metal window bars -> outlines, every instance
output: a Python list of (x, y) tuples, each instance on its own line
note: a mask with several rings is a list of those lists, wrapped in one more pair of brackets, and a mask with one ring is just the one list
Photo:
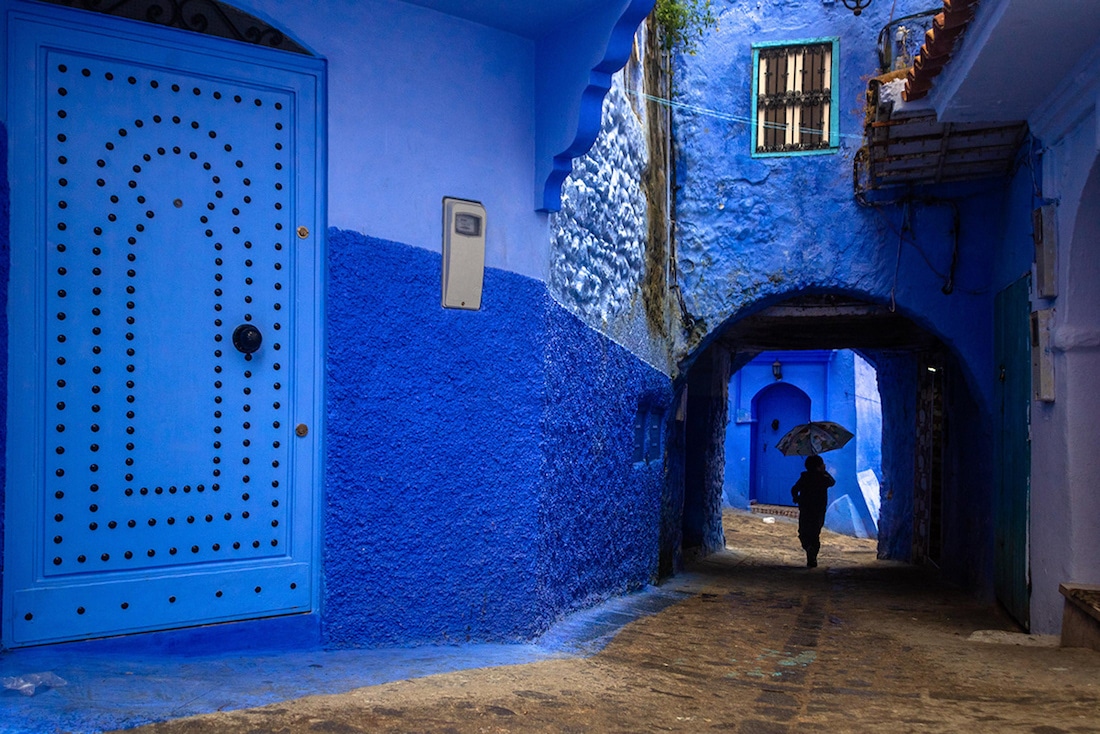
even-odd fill
[(817, 43), (804, 45), (780, 46), (761, 49), (759, 53), (759, 76), (757, 80), (757, 153), (795, 152), (830, 148), (830, 115), (833, 102), (830, 84), (832, 77), (832, 43)]

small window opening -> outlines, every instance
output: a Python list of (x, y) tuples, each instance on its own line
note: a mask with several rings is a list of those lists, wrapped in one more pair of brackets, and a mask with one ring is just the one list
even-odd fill
[(759, 47), (754, 49), (756, 72), (754, 83), (756, 118), (754, 137), (754, 154), (773, 154), (828, 150), (836, 146), (836, 136), (832, 118), (836, 102), (834, 95), (834, 41)]
[(633, 461), (636, 465), (643, 463), (648, 464), (661, 459), (662, 455), (662, 448), (661, 444), (662, 432), (661, 414), (655, 411), (641, 409), (636, 416), (634, 426), (634, 440)]

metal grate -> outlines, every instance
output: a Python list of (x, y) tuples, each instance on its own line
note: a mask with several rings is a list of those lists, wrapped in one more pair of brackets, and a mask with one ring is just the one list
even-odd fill
[(772, 153), (826, 149), (830, 147), (830, 119), (832, 100), (831, 82), (832, 76), (832, 43), (760, 48), (757, 87), (757, 153)]

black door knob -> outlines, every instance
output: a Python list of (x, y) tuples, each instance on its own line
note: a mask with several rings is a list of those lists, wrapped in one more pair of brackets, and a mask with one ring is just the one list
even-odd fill
[(259, 350), (262, 342), (262, 335), (258, 328), (251, 324), (241, 324), (234, 331), (232, 337), (232, 341), (235, 348), (240, 352), (244, 354), (251, 354)]

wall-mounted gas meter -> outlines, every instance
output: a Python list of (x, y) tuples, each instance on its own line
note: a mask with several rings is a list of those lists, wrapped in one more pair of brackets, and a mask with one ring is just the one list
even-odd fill
[(443, 199), (442, 284), (442, 307), (472, 310), (480, 309), (484, 269), (486, 217), (485, 208), (478, 202), (447, 197)]

